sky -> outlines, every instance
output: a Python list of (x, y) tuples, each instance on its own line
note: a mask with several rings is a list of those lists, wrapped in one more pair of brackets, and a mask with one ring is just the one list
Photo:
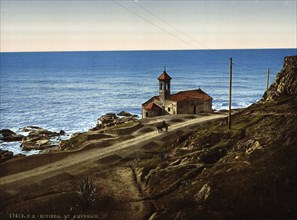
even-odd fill
[(49, 1), (43, 0), (1, 0), (1, 52), (36, 51), (90, 51), (123, 50), (169, 50), (192, 49), (238, 49), (261, 48), (297, 48), (297, 0), (272, 0), (242, 1), (184, 0), (148, 0), (120, 1), (106, 0), (53, 0)]

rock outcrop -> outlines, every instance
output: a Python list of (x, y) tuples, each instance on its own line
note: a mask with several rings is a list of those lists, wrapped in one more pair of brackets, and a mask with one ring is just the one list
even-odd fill
[(130, 113), (125, 111), (121, 111), (121, 112), (117, 114), (119, 116), (130, 117), (133, 115)]
[(14, 132), (8, 129), (3, 129), (1, 130), (0, 131), (0, 140), (3, 140), (5, 142), (9, 142), (22, 141), (22, 140), (25, 136), (18, 134), (17, 134)]
[(115, 125), (115, 121), (119, 118), (115, 115), (117, 114), (112, 113), (108, 113), (104, 115), (103, 114), (100, 118), (99, 117), (97, 121), (97, 125), (96, 127), (100, 129), (100, 128), (109, 127)]
[[(58, 139), (61, 135), (66, 135), (65, 131), (61, 130), (60, 132), (55, 132), (35, 126), (28, 126), (21, 129), (20, 130), (24, 132), (28, 132), (30, 133), (26, 136), (19, 134), (16, 133), (8, 129), (2, 129), (0, 132), (0, 140), (4, 142), (20, 142), (20, 145), (23, 151), (38, 150), (43, 150), (58, 146), (59, 145), (58, 140), (54, 141), (52, 140), (56, 138)], [(13, 156), (13, 152), (7, 151), (3, 151), (2, 149), (1, 154), (1, 162), (11, 159), (15, 157), (21, 157), (26, 156), (22, 154), (14, 155)]]
[[(104, 115), (103, 115), (99, 118), (98, 118), (96, 127), (94, 128), (93, 129), (93, 130), (97, 130), (102, 129), (113, 126), (125, 123), (132, 121), (138, 121), (138, 116), (136, 115), (132, 115), (132, 114), (128, 112), (123, 111), (119, 113), (118, 116), (114, 113), (108, 113)], [(120, 116), (122, 117), (117, 117)]]
[(0, 148), (0, 163), (2, 163), (8, 160), (13, 158), (13, 152), (6, 150), (1, 150)]
[(23, 128), (23, 130), (29, 132), (28, 136), (23, 139), (22, 138), (21, 146), (24, 151), (37, 150), (43, 150), (58, 145), (58, 143), (54, 143), (50, 140), (55, 137), (58, 137), (65, 134), (66, 133), (62, 130), (58, 133), (59, 132), (54, 132), (38, 127), (28, 126), (30, 127)]
[(5, 162), (11, 159), (16, 158), (24, 157), (27, 155), (22, 154), (18, 154), (14, 155), (13, 152), (6, 150), (1, 150), (0, 148), (0, 164)]
[(274, 82), (270, 87), (266, 93), (265, 91), (264, 97), (263, 95), (262, 101), (269, 101), (276, 100), (278, 97), (283, 96), (288, 96), (297, 95), (297, 56), (289, 56), (284, 58), (284, 64), (283, 68), (277, 76)]

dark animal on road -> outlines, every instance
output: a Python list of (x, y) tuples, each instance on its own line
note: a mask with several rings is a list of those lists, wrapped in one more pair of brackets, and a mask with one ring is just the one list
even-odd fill
[(157, 129), (159, 133), (163, 131), (168, 131), (168, 126), (164, 120), (162, 123), (156, 126)]

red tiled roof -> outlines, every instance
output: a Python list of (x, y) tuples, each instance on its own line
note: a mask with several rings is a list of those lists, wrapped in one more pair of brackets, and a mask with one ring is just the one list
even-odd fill
[(150, 103), (149, 103), (143, 107), (145, 108), (143, 109), (149, 110), (156, 109), (160, 109), (160, 107), (154, 103), (152, 102)]
[(199, 88), (198, 90), (195, 90), (181, 91), (177, 93), (170, 96), (170, 99), (173, 101), (180, 101), (190, 99), (203, 99), (204, 101), (208, 101), (212, 100), (212, 97), (211, 97)]
[[(179, 101), (190, 100), (197, 99), (201, 99), (205, 101), (210, 101), (213, 99), (209, 95), (199, 88), (200, 89), (195, 90), (181, 91), (175, 94), (173, 94), (170, 96), (170, 100), (178, 102)], [(143, 104), (144, 109), (149, 110), (155, 109), (159, 109), (160, 108), (156, 103), (155, 105), (154, 100), (161, 98), (159, 96), (155, 96), (151, 98), (151, 99), (144, 103)]]
[(161, 75), (160, 75), (158, 79), (161, 80), (171, 80), (172, 78), (167, 74), (165, 70), (164, 71)]

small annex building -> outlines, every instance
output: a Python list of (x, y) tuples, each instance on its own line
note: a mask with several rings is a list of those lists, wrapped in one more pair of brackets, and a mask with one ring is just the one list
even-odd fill
[(155, 96), (150, 99), (142, 104), (142, 118), (152, 117), (164, 115), (169, 114), (198, 114), (202, 112), (212, 112), (212, 98), (206, 93), (200, 89), (194, 90), (181, 91), (175, 94), (170, 94), (170, 86), (171, 88), (170, 82), (172, 78), (168, 74), (164, 68), (164, 72), (158, 77), (159, 83), (159, 96)]

